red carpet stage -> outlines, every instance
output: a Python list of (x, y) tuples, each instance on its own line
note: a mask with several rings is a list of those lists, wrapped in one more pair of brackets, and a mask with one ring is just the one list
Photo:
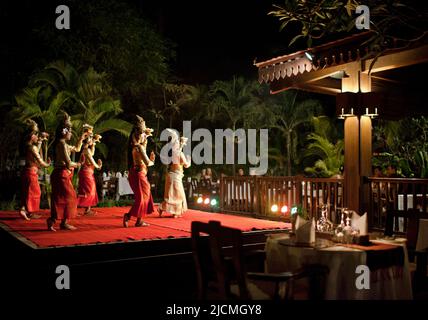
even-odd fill
[(50, 232), (46, 230), (46, 219), (49, 215), (49, 210), (41, 211), (42, 218), (26, 221), (19, 217), (17, 211), (0, 211), (0, 226), (34, 248), (41, 248), (106, 243), (123, 242), (139, 240), (147, 240), (190, 237), (191, 221), (197, 221), (207, 222), (211, 220), (221, 221), (222, 225), (237, 228), (243, 231), (288, 229), (292, 226), (288, 223), (257, 219), (239, 216), (206, 212), (189, 209), (183, 217), (175, 219), (169, 215), (164, 215), (160, 218), (157, 213), (150, 215), (144, 219), (151, 226), (143, 227), (134, 227), (135, 219), (130, 220), (129, 228), (123, 228), (122, 223), (123, 214), (129, 211), (129, 207), (113, 207), (111, 208), (94, 208), (97, 212), (95, 216), (88, 217), (80, 216), (70, 222), (79, 229), (72, 231), (59, 230), (59, 221), (56, 225), (58, 232)]

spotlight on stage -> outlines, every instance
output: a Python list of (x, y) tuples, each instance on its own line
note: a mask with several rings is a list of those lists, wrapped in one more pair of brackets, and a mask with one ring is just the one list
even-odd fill
[(210, 206), (216, 206), (217, 202), (217, 200), (216, 199), (212, 199), (210, 204), (212, 205)]
[(200, 195), (197, 200), (198, 205), (199, 204), (202, 204), (203, 203), (203, 199)]
[(278, 211), (278, 205), (275, 204), (271, 206), (271, 210), (274, 214), (275, 213)]
[(208, 205), (210, 202), (210, 198), (206, 198), (204, 201), (204, 204)]
[(281, 207), (281, 213), (284, 214), (288, 212), (288, 207), (289, 206), (285, 205)]

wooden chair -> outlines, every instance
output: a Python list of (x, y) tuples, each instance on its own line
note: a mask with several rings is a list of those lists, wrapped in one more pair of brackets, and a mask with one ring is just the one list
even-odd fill
[[(280, 283), (286, 283), (284, 298), (292, 299), (292, 282), (297, 279), (308, 277), (311, 285), (310, 298), (322, 298), (324, 290), (325, 276), (328, 272), (327, 268), (320, 266), (309, 266), (294, 272), (287, 272), (272, 274), (261, 272), (247, 272), (247, 261), (249, 257), (264, 257), (264, 251), (244, 252), (241, 230), (222, 226), (219, 221), (211, 221), (207, 223), (192, 221), (192, 241), (193, 253), (196, 269), (198, 288), (198, 298), (202, 300), (211, 299), (220, 299), (224, 300), (235, 299), (245, 300), (252, 299), (280, 299)], [(270, 285), (273, 290), (273, 294), (268, 294), (261, 283)]]
[[(414, 262), (416, 257), (416, 266), (411, 265), (411, 269), (415, 270), (413, 283), (417, 286), (424, 281), (427, 275), (427, 259), (428, 251), (416, 251), (416, 247), (419, 228), (419, 219), (428, 219), (428, 214), (415, 209), (410, 209), (406, 211), (400, 210), (388, 210), (386, 214), (386, 218), (385, 235), (388, 236), (399, 235), (404, 236), (407, 240), (406, 244), (410, 262)], [(403, 219), (403, 231), (399, 231), (399, 218)]]

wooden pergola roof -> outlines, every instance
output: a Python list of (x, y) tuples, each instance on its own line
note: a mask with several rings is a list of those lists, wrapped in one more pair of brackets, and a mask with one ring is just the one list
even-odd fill
[(259, 83), (268, 83), (273, 94), (290, 89), (297, 89), (324, 94), (335, 95), (343, 91), (342, 80), (356, 70), (370, 78), (370, 91), (379, 93), (383, 96), (382, 105), (387, 106), (382, 114), (387, 118), (402, 117), (403, 102), (407, 105), (406, 109), (411, 115), (428, 114), (428, 109), (425, 105), (425, 99), (420, 99), (423, 93), (422, 84), (414, 79), (426, 79), (428, 70), (428, 38), (427, 34), (405, 47), (399, 46), (395, 43), (391, 44), (390, 48), (377, 57), (370, 53), (367, 42), (372, 34), (369, 30), (336, 41), (290, 54), (273, 58), (262, 62), (254, 63), (258, 70), (258, 77)]

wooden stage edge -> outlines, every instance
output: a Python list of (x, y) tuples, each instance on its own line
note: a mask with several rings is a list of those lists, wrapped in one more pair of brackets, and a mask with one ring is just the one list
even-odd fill
[[(102, 263), (102, 261), (140, 259), (148, 259), (159, 258), (168, 256), (189, 255), (192, 251), (190, 235), (186, 237), (162, 239), (155, 239), (124, 241), (118, 241), (103, 243), (80, 244), (63, 246), (47, 247), (41, 248), (17, 232), (14, 231), (5, 224), (0, 222), (0, 239), (1, 247), (5, 248), (10, 255), (32, 260), (36, 262), (51, 262), (60, 261), (71, 264)], [(243, 232), (243, 236), (244, 246), (250, 248), (263, 249), (266, 238), (268, 234), (289, 232), (287, 229), (266, 229), (264, 230), (259, 230)]]

